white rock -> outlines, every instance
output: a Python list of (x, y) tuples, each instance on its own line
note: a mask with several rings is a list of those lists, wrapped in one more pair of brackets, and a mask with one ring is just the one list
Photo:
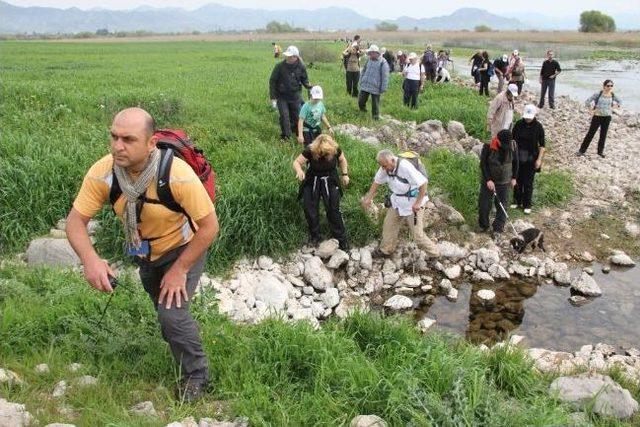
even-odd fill
[(392, 285), (396, 283), (400, 278), (400, 273), (396, 272), (392, 273), (386, 274), (383, 275), (383, 284), (386, 285)]
[(41, 374), (49, 373), (50, 371), (50, 369), (48, 365), (44, 363), (40, 364), (38, 364), (35, 368), (35, 372)]
[(400, 310), (409, 309), (413, 307), (413, 301), (409, 298), (405, 296), (401, 295), (394, 295), (385, 302), (384, 306), (389, 308), (393, 310)]
[(494, 282), (494, 278), (488, 273), (483, 271), (477, 270), (476, 269), (473, 273), (472, 278), (471, 280), (475, 282), (481, 282), (485, 281), (490, 282)]
[(26, 427), (32, 424), (33, 418), (30, 413), (26, 410), (25, 405), (10, 402), (0, 397), (0, 427)]
[(486, 248), (481, 248), (476, 251), (475, 252), (477, 256), (476, 266), (482, 270), (487, 271), (490, 266), (494, 264), (499, 263), (500, 260), (498, 251)]
[(482, 289), (477, 292), (477, 295), (480, 300), (488, 302), (488, 301), (492, 301), (495, 297), (495, 292), (491, 290), (487, 289)]
[(157, 413), (152, 402), (150, 401), (146, 401), (138, 403), (130, 408), (129, 412), (135, 415), (154, 417), (157, 416)]
[(375, 415), (358, 415), (352, 419), (349, 426), (352, 427), (387, 427), (387, 423), (381, 418)]
[(450, 289), (452, 289), (453, 286), (450, 280), (448, 279), (442, 279), (438, 286), (440, 291), (443, 293), (448, 293)]
[(324, 241), (320, 243), (317, 250), (315, 251), (315, 255), (321, 258), (329, 258), (333, 256), (335, 252), (339, 249), (339, 243), (337, 239), (332, 238)]
[(429, 328), (436, 324), (436, 320), (426, 317), (424, 318), (418, 322), (418, 327), (423, 333), (427, 332)]
[(517, 275), (523, 277), (529, 277), (530, 270), (529, 267), (527, 267), (517, 262), (513, 262), (509, 267), (509, 271), (512, 272)]
[(85, 387), (94, 386), (98, 384), (98, 379), (92, 376), (88, 375), (84, 375), (76, 379), (76, 384), (81, 387)]
[(638, 403), (632, 396), (629, 391), (623, 388), (609, 377), (597, 374), (583, 374), (576, 377), (560, 377), (554, 380), (550, 387), (550, 393), (557, 396), (562, 401), (570, 404), (579, 409), (584, 409), (590, 406), (596, 414), (615, 417), (619, 419), (625, 419), (629, 418), (638, 411)]
[(20, 386), (24, 384), (23, 380), (19, 376), (19, 375), (12, 371), (0, 368), (0, 384), (6, 384), (10, 387), (15, 386)]
[(349, 255), (345, 252), (339, 249), (335, 251), (335, 252), (331, 257), (328, 263), (327, 262), (327, 267), (331, 269), (337, 269), (349, 261)]
[(372, 269), (373, 262), (370, 249), (365, 248), (361, 248), (360, 251), (360, 260), (359, 260), (361, 269), (370, 270)]
[(312, 257), (305, 262), (304, 277), (307, 281), (310, 284), (317, 290), (324, 291), (333, 284), (333, 276), (330, 270), (325, 267), (320, 257)]
[[(73, 424), (61, 423), (51, 423), (49, 424), (48, 424), (44, 427), (77, 427)], [(0, 422), (0, 426), (2, 426), (1, 421)]]
[(410, 288), (415, 288), (419, 287), (422, 283), (420, 277), (414, 276), (409, 276), (404, 278), (401, 282), (402, 286)]
[(74, 373), (80, 371), (78, 370), (82, 369), (82, 364), (78, 363), (71, 363), (68, 367), (69, 372), (70, 372)]
[(66, 392), (67, 388), (67, 384), (65, 380), (60, 380), (55, 386), (52, 395), (55, 398), (63, 397)]
[(509, 273), (504, 267), (499, 264), (494, 264), (489, 267), (488, 272), (491, 276), (492, 277), (496, 279), (507, 279), (511, 278)]
[(592, 277), (586, 273), (583, 272), (580, 276), (572, 281), (571, 285), (571, 289), (585, 296), (600, 296), (602, 293), (601, 289)]
[(265, 270), (270, 270), (273, 266), (274, 262), (273, 261), (270, 257), (264, 256), (260, 256), (258, 259), (258, 265), (260, 269)]
[(448, 292), (446, 296), (446, 297), (449, 301), (453, 302), (457, 301), (458, 295), (458, 290), (455, 288), (451, 288)]
[(635, 266), (635, 263), (628, 255), (621, 251), (616, 251), (609, 259), (610, 263), (614, 265), (623, 266), (628, 266), (630, 267)]
[(640, 227), (637, 223), (627, 222), (625, 225), (625, 230), (628, 235), (635, 238), (640, 237)]
[(462, 273), (462, 268), (457, 264), (454, 265), (448, 268), (446, 268), (444, 272), (448, 279), (454, 280), (460, 277)]
[(274, 274), (264, 272), (251, 278), (250, 280), (254, 287), (253, 294), (255, 301), (260, 301), (266, 304), (267, 308), (277, 311), (283, 310), (289, 294), (289, 290), (292, 290), (292, 287), (278, 280)]
[(517, 219), (513, 224), (517, 232), (520, 233), (525, 230), (530, 228), (534, 228), (535, 227), (532, 223), (525, 221), (521, 219)]
[(334, 288), (328, 288), (325, 293), (321, 295), (321, 299), (324, 305), (329, 308), (333, 308), (339, 304), (340, 300), (338, 289)]
[(509, 345), (514, 346), (518, 346), (525, 338), (524, 336), (518, 335), (512, 335), (509, 340)]
[(44, 237), (31, 241), (26, 253), (27, 261), (30, 266), (46, 265), (50, 266), (69, 267), (76, 267), (81, 265), (80, 259), (76, 254), (67, 239)]
[(464, 125), (460, 121), (448, 121), (447, 127), (447, 131), (450, 137), (455, 140), (459, 140), (464, 139), (467, 135)]
[(440, 253), (441, 257), (447, 258), (455, 261), (467, 257), (468, 253), (465, 249), (453, 243), (446, 241), (441, 241), (437, 243), (437, 247)]
[(609, 344), (603, 343), (597, 343), (593, 351), (601, 354), (606, 357), (614, 355), (616, 352), (616, 348), (613, 346)]

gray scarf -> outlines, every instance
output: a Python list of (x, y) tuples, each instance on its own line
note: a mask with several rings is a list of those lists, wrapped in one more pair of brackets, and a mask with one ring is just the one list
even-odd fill
[(151, 182), (157, 175), (160, 156), (159, 150), (154, 149), (151, 153), (144, 169), (134, 182), (125, 169), (114, 164), (114, 171), (123, 194), (126, 200), (123, 216), (124, 228), (127, 248), (139, 249), (141, 245), (141, 240), (138, 229), (137, 224), (136, 206), (138, 198), (145, 193), (147, 188)]

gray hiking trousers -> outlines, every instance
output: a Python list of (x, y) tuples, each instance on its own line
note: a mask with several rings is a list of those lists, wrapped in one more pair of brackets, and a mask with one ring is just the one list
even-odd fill
[(153, 302), (157, 313), (157, 317), (164, 340), (168, 343), (176, 363), (180, 365), (183, 379), (200, 382), (204, 385), (208, 380), (208, 361), (203, 349), (198, 327), (189, 310), (190, 303), (204, 268), (206, 257), (206, 252), (196, 262), (189, 271), (187, 275), (186, 287), (189, 301), (182, 301), (181, 308), (177, 308), (174, 300), (170, 309), (166, 309), (165, 304), (159, 305), (158, 301), (161, 281), (164, 275), (170, 268), (185, 248), (184, 246), (171, 250), (155, 261), (151, 262), (136, 257), (135, 261), (140, 267), (140, 278), (144, 288)]

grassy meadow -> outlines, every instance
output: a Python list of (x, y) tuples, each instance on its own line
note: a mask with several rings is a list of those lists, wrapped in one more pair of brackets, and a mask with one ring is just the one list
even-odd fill
[[(159, 126), (184, 128), (206, 152), (218, 174), (219, 195), (217, 209), (221, 224), (220, 237), (210, 252), (209, 269), (225, 268), (242, 255), (284, 254), (305, 240), (306, 228), (291, 162), (300, 151), (296, 143), (280, 143), (276, 112), (268, 103), (268, 80), (274, 63), (268, 43), (222, 42), (75, 43), (33, 42), (2, 42), (3, 59), (0, 69), (3, 87), (0, 121), (3, 130), (0, 137), (0, 253), (23, 251), (31, 238), (44, 233), (68, 212), (83, 176), (90, 165), (108, 151), (108, 127), (115, 112), (136, 104), (152, 112)], [(469, 90), (452, 85), (427, 87), (418, 110), (409, 110), (402, 105), (401, 77), (395, 74), (382, 101), (382, 112), (403, 120), (421, 121), (433, 118), (446, 122), (453, 119), (464, 123), (469, 133), (482, 139), (487, 137), (484, 127), (487, 101)], [(338, 60), (340, 47), (334, 43), (306, 43), (301, 44), (303, 51), (334, 62), (315, 62), (309, 73), (311, 83), (323, 85), (329, 118), (333, 124), (347, 122), (375, 126), (369, 114), (361, 114), (344, 88), (343, 70)], [(365, 244), (377, 235), (378, 225), (369, 221), (357, 202), (367, 189), (375, 171), (375, 148), (340, 136), (339, 140), (349, 160), (352, 184), (345, 194), (342, 208), (353, 244)], [(477, 159), (442, 152), (427, 160), (432, 171), (432, 185), (439, 188), (473, 225), (475, 217), (477, 186)], [(120, 256), (122, 233), (108, 208), (99, 216), (104, 226), (97, 240), (103, 255), (112, 258)]]

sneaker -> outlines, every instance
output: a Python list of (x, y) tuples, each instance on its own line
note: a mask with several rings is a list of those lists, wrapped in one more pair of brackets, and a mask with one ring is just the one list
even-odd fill
[(183, 382), (178, 388), (176, 394), (177, 399), (186, 403), (190, 404), (195, 402), (201, 399), (205, 395), (207, 387), (207, 381), (200, 379), (189, 379)]
[(531, 209), (529, 208), (525, 208), (524, 210), (524, 214), (529, 215), (527, 214), (531, 214)]
[(586, 154), (580, 151), (577, 151), (576, 154), (576, 156), (583, 156)]

